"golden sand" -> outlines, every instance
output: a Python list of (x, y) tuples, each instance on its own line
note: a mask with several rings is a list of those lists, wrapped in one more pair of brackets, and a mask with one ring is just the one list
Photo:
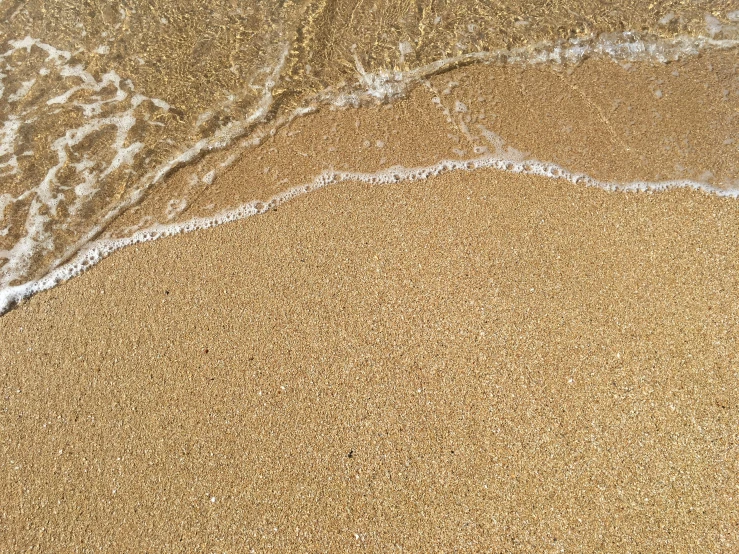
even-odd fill
[(3, 542), (10, 551), (97, 548), (134, 551), (346, 550), (357, 547), (379, 550), (549, 551), (561, 547), (586, 551), (729, 551), (737, 547), (737, 453), (736, 279), (738, 204), (694, 193), (614, 194), (535, 178), (480, 172), (442, 176), (427, 182), (387, 187), (345, 186), (322, 190), (260, 218), (121, 251), (84, 276), (31, 300), (1, 320), (3, 403)]
[[(330, 551), (454, 551), (485, 552), (626, 551), (729, 552), (739, 549), (739, 401), (737, 353), (739, 202), (684, 190), (656, 194), (613, 193), (550, 179), (482, 170), (446, 174), (424, 181), (383, 186), (343, 183), (306, 195), (257, 218), (121, 250), (84, 275), (31, 299), (0, 319), (0, 465), (0, 550), (169, 552)], [(255, 179), (246, 160), (224, 178), (224, 188)], [(409, 132), (402, 146), (411, 154), (430, 133)], [(647, 161), (633, 172), (654, 170), (647, 157), (672, 155), (641, 148)], [(546, 124), (531, 120), (520, 136), (546, 130)], [(353, 141), (361, 126), (348, 125), (339, 135)], [(377, 114), (413, 110), (413, 99)], [(630, 147), (644, 146), (644, 133), (632, 133)], [(596, 149), (606, 159), (614, 134)], [(302, 122), (307, 138), (322, 131)], [(353, 112), (336, 112), (337, 127)], [(421, 129), (433, 130), (433, 111)], [(584, 116), (600, 119), (596, 108)]]

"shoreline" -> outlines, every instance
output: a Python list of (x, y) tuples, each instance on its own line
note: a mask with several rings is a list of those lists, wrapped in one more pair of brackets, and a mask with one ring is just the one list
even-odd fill
[(347, 182), (361, 182), (377, 186), (390, 186), (406, 182), (423, 181), (430, 177), (452, 172), (491, 169), (510, 174), (536, 175), (548, 179), (568, 181), (575, 185), (599, 189), (613, 193), (660, 193), (683, 189), (721, 198), (739, 199), (739, 190), (717, 188), (707, 184), (689, 180), (676, 180), (652, 182), (611, 183), (599, 181), (585, 174), (576, 174), (556, 165), (533, 160), (523, 162), (494, 158), (475, 158), (468, 160), (446, 160), (429, 167), (411, 168), (396, 166), (373, 173), (366, 173), (346, 171), (338, 172), (324, 172), (309, 183), (291, 188), (271, 198), (254, 201), (210, 217), (198, 218), (175, 224), (159, 224), (143, 231), (138, 231), (128, 238), (95, 240), (80, 250), (73, 258), (42, 278), (16, 287), (9, 287), (0, 294), (0, 317), (36, 294), (49, 290), (92, 269), (100, 261), (120, 250), (134, 245), (204, 230), (264, 214), (303, 195), (319, 190), (327, 186), (338, 186)]
[[(600, 182), (705, 181), (730, 190), (738, 174), (736, 65), (732, 57), (711, 53), (663, 65), (622, 65), (589, 60), (574, 68), (476, 66), (431, 78), (399, 102), (357, 110), (324, 110), (292, 121), (249, 154), (236, 159), (226, 152), (174, 173), (166, 184), (119, 218), (101, 238), (114, 240), (164, 218), (173, 225), (261, 198), (274, 198), (328, 170), (345, 180), (277, 205), (252, 206), (261, 216), (125, 247), (75, 278), (22, 302), (0, 319), (0, 463), (6, 475), (0, 482), (0, 549), (164, 551), (496, 551), (729, 551), (739, 549), (739, 522), (734, 507), (739, 489), (738, 283), (739, 205), (738, 200), (682, 188), (652, 194), (610, 192), (575, 182), (582, 173)], [(389, 186), (350, 178), (405, 167), (463, 164), (471, 157), (504, 158), (523, 171), (439, 171), (421, 180), (385, 172)], [(548, 164), (538, 176), (531, 158)]]
[[(573, 68), (474, 65), (436, 75), (402, 99), (389, 104), (352, 109), (323, 109), (296, 119), (250, 151), (228, 148), (173, 172), (164, 185), (120, 216), (97, 238), (45, 276), (0, 292), (0, 313), (41, 290), (46, 290), (83, 272), (114, 250), (162, 235), (178, 234), (254, 215), (268, 208), (269, 203), (322, 186), (327, 176), (340, 181), (351, 179), (397, 182), (427, 173), (490, 166), (506, 171), (531, 173), (572, 180), (582, 179), (584, 185), (613, 189), (662, 190), (675, 187), (699, 188), (711, 194), (731, 196), (739, 195), (738, 167), (734, 134), (738, 121), (729, 85), (737, 70), (718, 49), (670, 63), (629, 66), (602, 59), (586, 60)], [(684, 73), (713, 86), (701, 90), (684, 78)], [(610, 82), (610, 94), (604, 95), (597, 83)], [(170, 214), (173, 204), (182, 206)]]

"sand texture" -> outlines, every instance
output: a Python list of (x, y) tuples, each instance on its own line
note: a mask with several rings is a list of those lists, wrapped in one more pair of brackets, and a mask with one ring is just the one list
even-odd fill
[(737, 547), (737, 449), (736, 270), (739, 205), (694, 193), (614, 194), (536, 178), (479, 172), (390, 187), (349, 186), (329, 188), (297, 200), (264, 217), (121, 251), (91, 272), (25, 304), (2, 319), (3, 544), (14, 552), (38, 545), (43, 550), (85, 549), (215, 551), (282, 550), (551, 551), (729, 551)]
[[(382, 186), (345, 182), (312, 192), (259, 216), (220, 227), (123, 249), (78, 278), (32, 298), (0, 319), (0, 550), (56, 552), (348, 552), (730, 552), (739, 550), (739, 392), (737, 264), (739, 260), (739, 202), (685, 189), (652, 194), (607, 191), (541, 177), (483, 169)], [(648, 87), (609, 112), (595, 96), (567, 93), (566, 76), (538, 70), (538, 92), (562, 85), (560, 102), (536, 105), (518, 127), (509, 122), (519, 107), (503, 101), (488, 127), (519, 136), (512, 144), (535, 155), (607, 178), (659, 178), (657, 164), (667, 172), (698, 171), (701, 161), (723, 158), (711, 128), (727, 132), (729, 107), (711, 101), (708, 89), (669, 88), (658, 99)], [(258, 155), (291, 161), (269, 191), (310, 173), (284, 149), (325, 140), (359, 145), (347, 159), (349, 168), (370, 168), (391, 151), (397, 163), (425, 163), (454, 146), (472, 151), (473, 102), (444, 119), (443, 105), (412, 115), (436, 93), (424, 87), (391, 108), (322, 113), (299, 122), (292, 142), (279, 133)], [(706, 108), (686, 145), (650, 147), (650, 129), (629, 116), (663, 99), (687, 110), (693, 100)], [(213, 187), (252, 187), (264, 169), (247, 157)], [(586, 64), (570, 84), (596, 91), (595, 69)], [(593, 135), (563, 134), (553, 122), (567, 116)], [(382, 117), (390, 118), (403, 139), (374, 136), (366, 128), (383, 130)], [(624, 80), (640, 74), (614, 65), (598, 71), (624, 72)], [(437, 130), (451, 121), (459, 125), (459, 136)], [(719, 169), (730, 175), (736, 161), (726, 158)], [(614, 86), (614, 97), (632, 90), (628, 83)], [(456, 76), (458, 92), (471, 82)]]

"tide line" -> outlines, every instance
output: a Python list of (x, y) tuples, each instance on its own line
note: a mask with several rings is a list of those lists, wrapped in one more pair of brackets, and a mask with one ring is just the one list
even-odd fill
[(582, 173), (574, 173), (556, 164), (533, 160), (517, 161), (487, 156), (465, 160), (444, 160), (430, 166), (411, 168), (396, 166), (375, 172), (325, 171), (309, 183), (294, 187), (265, 201), (254, 200), (233, 209), (225, 210), (209, 217), (194, 218), (183, 223), (159, 224), (136, 232), (129, 237), (114, 239), (98, 239), (85, 246), (68, 262), (55, 268), (42, 278), (19, 285), (0, 288), (0, 315), (5, 314), (21, 301), (43, 291), (48, 290), (84, 272), (114, 252), (128, 246), (218, 226), (264, 213), (288, 201), (328, 186), (350, 181), (382, 186), (421, 180), (454, 171), (471, 171), (483, 169), (492, 169), (509, 173), (534, 175), (552, 179), (563, 179), (577, 185), (593, 187), (613, 192), (659, 192), (675, 189), (690, 189), (721, 197), (739, 198), (739, 189), (722, 189), (692, 180), (644, 181), (635, 181), (624, 183), (601, 181)]

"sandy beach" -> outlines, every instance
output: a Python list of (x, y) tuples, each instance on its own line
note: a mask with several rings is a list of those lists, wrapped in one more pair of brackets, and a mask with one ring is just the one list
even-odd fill
[(0, 320), (3, 458), (2, 524), (4, 549), (227, 552), (262, 551), (561, 551), (730, 551), (737, 547), (737, 466), (736, 271), (739, 204), (687, 191), (652, 194), (611, 193), (539, 178), (482, 171), (445, 175), (422, 182), (390, 186), (344, 185), (318, 191), (259, 218), (123, 250), (81, 277), (30, 300)]
[[(737, 358), (739, 201), (684, 188), (655, 193), (613, 192), (550, 178), (487, 169), (455, 172), (387, 186), (348, 181), (324, 187), (243, 221), (122, 249), (79, 277), (31, 298), (0, 318), (0, 550), (7, 552), (348, 552), (730, 552), (739, 550), (739, 362)], [(635, 65), (588, 60), (575, 69), (478, 66), (434, 76), (396, 103), (351, 110), (322, 110), (286, 126), (197, 193), (182, 217), (207, 216), (226, 204), (273, 196), (325, 169), (374, 171), (397, 163), (409, 167), (485, 154), (542, 159), (608, 181), (710, 178), (727, 183), (737, 172), (736, 58), (710, 53), (671, 64)], [(184, 169), (110, 227), (122, 229), (166, 208), (178, 186), (183, 190), (229, 156), (223, 151)]]

